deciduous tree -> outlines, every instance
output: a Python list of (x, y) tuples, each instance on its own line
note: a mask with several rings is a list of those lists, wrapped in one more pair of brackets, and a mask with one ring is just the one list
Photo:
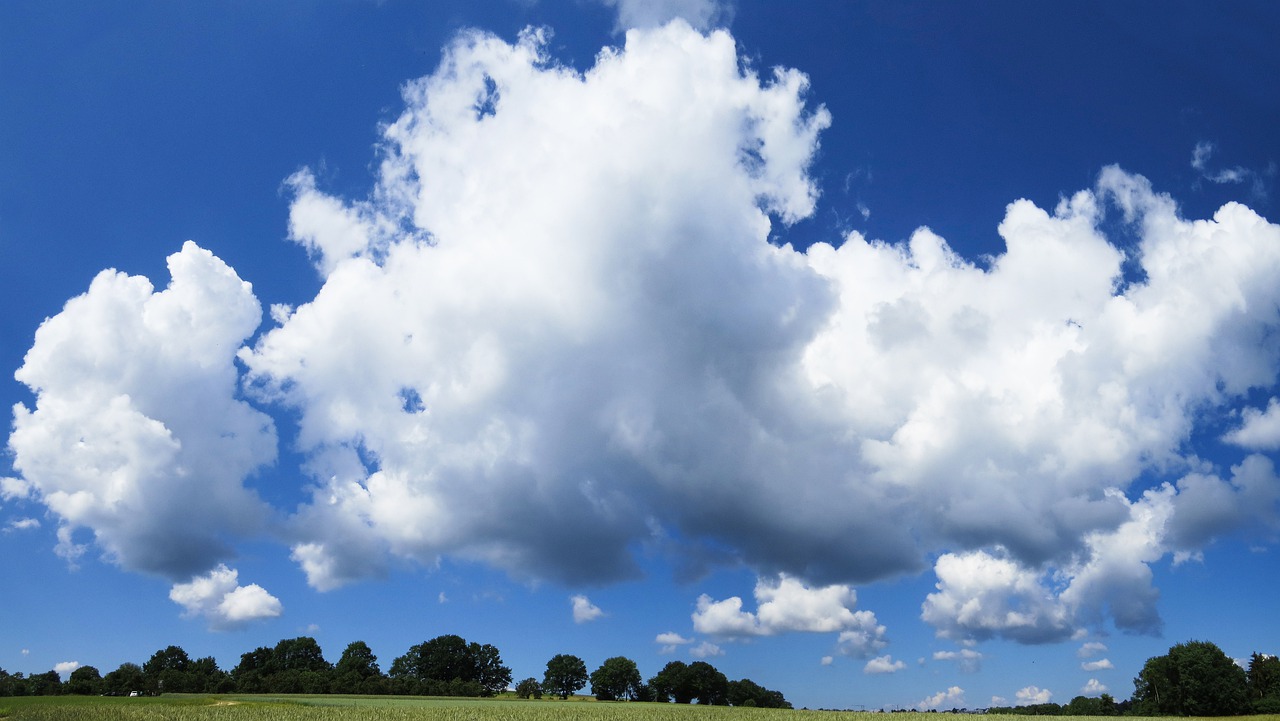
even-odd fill
[(1167, 655), (1149, 659), (1134, 682), (1135, 692), (1133, 697), (1135, 712), (1144, 715), (1171, 715), (1216, 716), (1241, 714), (1249, 708), (1247, 673), (1211, 642), (1191, 641), (1171, 647)]
[(567, 654), (558, 654), (548, 661), (542, 685), (545, 691), (564, 699), (575, 693), (586, 685), (588, 676), (585, 664), (579, 657)]
[(600, 700), (633, 700), (638, 694), (642, 681), (637, 665), (630, 659), (620, 656), (606, 659), (600, 667), (591, 673), (590, 680), (593, 695)]

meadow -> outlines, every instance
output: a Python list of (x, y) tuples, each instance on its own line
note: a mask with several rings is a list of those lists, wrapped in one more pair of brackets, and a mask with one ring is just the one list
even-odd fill
[[(442, 699), (438, 698), (334, 696), (168, 695), (160, 697), (134, 698), (80, 697), (73, 696), (4, 698), (0, 704), (0, 721), (321, 721), (355, 719), (363, 721), (802, 721), (812, 721), (817, 715), (824, 721), (938, 721), (939, 713), (900, 713), (889, 715), (867, 712), (783, 710), (671, 704), (540, 701), (505, 699)], [(1280, 715), (1246, 717), (1258, 721), (1280, 721)], [(1025, 721), (1025, 717), (990, 715), (1004, 721)], [(1058, 717), (1068, 721), (1089, 717)]]

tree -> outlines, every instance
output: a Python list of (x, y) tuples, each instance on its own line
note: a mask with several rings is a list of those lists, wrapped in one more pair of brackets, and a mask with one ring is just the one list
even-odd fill
[(578, 657), (566, 654), (558, 654), (548, 661), (542, 687), (549, 693), (560, 696), (562, 700), (567, 698), (585, 686), (588, 679), (585, 663)]
[(186, 693), (194, 690), (188, 673), (191, 662), (189, 656), (181, 647), (171, 645), (163, 649), (156, 651), (149, 660), (142, 665), (143, 679), (146, 691), (154, 693)]
[(274, 672), (273, 665), (273, 648), (260, 647), (252, 651), (242, 654), (240, 663), (231, 672), (237, 691), (241, 693), (262, 693), (268, 691), (267, 684), (268, 677)]
[(468, 643), (457, 635), (445, 635), (411, 647), (407, 653), (393, 660), (390, 672), (400, 692), (439, 695), (490, 696), (506, 688), (511, 683), (511, 670), (503, 664), (497, 648), (487, 644)]
[(693, 695), (701, 705), (728, 705), (728, 682), (726, 677), (712, 665), (704, 661), (696, 661), (688, 665), (689, 683), (693, 690)]
[(536, 699), (541, 699), (543, 694), (542, 685), (534, 678), (530, 677), (523, 680), (516, 685), (515, 691), (518, 698), (525, 699), (532, 697)]
[(1134, 682), (1135, 688), (1133, 699), (1136, 712), (1143, 715), (1179, 715), (1214, 716), (1242, 714), (1249, 709), (1247, 673), (1211, 642), (1191, 641), (1171, 647), (1167, 655), (1149, 659)]
[(142, 668), (135, 663), (124, 662), (117, 669), (106, 674), (104, 681), (104, 692), (113, 695), (127, 695), (134, 691), (141, 691), (144, 687), (144, 678)]
[(368, 645), (362, 641), (355, 641), (348, 645), (342, 654), (335, 668), (337, 674), (355, 673), (363, 679), (372, 676), (380, 676), (381, 672), (376, 657)]
[(366, 689), (378, 688), (382, 676), (376, 657), (368, 645), (362, 641), (355, 641), (347, 646), (335, 667), (332, 689), (335, 693), (366, 693)]
[(670, 661), (648, 682), (655, 701), (662, 702), (690, 703), (694, 695), (686, 683), (688, 665), (681, 661)]
[(292, 671), (326, 673), (332, 669), (329, 663), (325, 660), (320, 646), (314, 638), (305, 636), (292, 639), (281, 640), (272, 651), (271, 661), (275, 672)]
[(1075, 697), (1067, 704), (1063, 707), (1062, 712), (1065, 715), (1076, 716), (1102, 716), (1102, 705), (1100, 699), (1080, 695)]
[(1251, 656), (1247, 676), (1249, 694), (1254, 713), (1267, 714), (1280, 713), (1280, 658), (1255, 652)]
[(778, 708), (789, 709), (793, 707), (788, 703), (782, 693), (764, 688), (749, 679), (728, 682), (727, 695), (727, 702), (734, 707), (743, 706), (765, 708)]
[(503, 664), (498, 649), (490, 644), (478, 644), (473, 642), (468, 645), (468, 652), (474, 660), (475, 672), (475, 679), (483, 689), (486, 696), (492, 696), (504, 690), (511, 684), (512, 678), (511, 669)]
[(642, 681), (639, 671), (634, 661), (620, 656), (606, 659), (602, 665), (589, 676), (593, 694), (600, 700), (633, 700), (638, 694)]
[(726, 677), (712, 665), (704, 661), (697, 661), (689, 664), (679, 661), (671, 661), (649, 682), (654, 700), (665, 702), (673, 700), (677, 703), (691, 704), (695, 699), (700, 705), (727, 705), (729, 701), (729, 685)]
[(64, 690), (59, 674), (53, 670), (40, 674), (33, 674), (27, 678), (28, 694), (34, 696), (52, 696), (61, 695)]
[(103, 682), (99, 670), (92, 666), (82, 666), (73, 670), (69, 676), (66, 688), (67, 694), (84, 695), (97, 695), (101, 693)]

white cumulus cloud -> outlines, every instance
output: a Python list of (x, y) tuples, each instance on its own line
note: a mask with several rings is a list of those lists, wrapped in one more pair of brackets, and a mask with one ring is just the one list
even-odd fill
[(717, 602), (704, 593), (697, 601), (697, 606), (692, 618), (695, 631), (711, 635), (727, 637), (766, 636), (795, 632), (826, 633), (838, 632), (837, 646), (843, 654), (866, 659), (887, 645), (884, 626), (878, 623), (873, 611), (855, 611), (856, 593), (852, 588), (839, 584), (822, 587), (809, 587), (797, 579), (782, 574), (776, 580), (758, 579), (754, 594), (758, 609), (754, 612), (744, 610), (742, 598), (734, 596)]
[(1092, 696), (1096, 696), (1105, 693), (1109, 690), (1108, 686), (1100, 682), (1098, 679), (1090, 678), (1081, 690), (1081, 695)]
[(64, 662), (59, 662), (55, 664), (53, 670), (61, 676), (65, 682), (71, 673), (82, 665), (76, 661), (66, 661)]
[(1046, 689), (1042, 689), (1034, 685), (1025, 687), (1015, 693), (1016, 703), (1018, 706), (1048, 703), (1052, 697), (1052, 692)]
[(583, 595), (573, 595), (570, 600), (572, 607), (572, 612), (574, 623), (581, 624), (596, 620), (606, 615), (604, 611), (597, 606), (591, 603), (589, 599)]
[[(1274, 411), (1239, 408), (1273, 392), (1280, 365), (1280, 228), (1240, 203), (1227, 203), (1209, 218), (1191, 219), (1144, 178), (1112, 166), (1051, 209), (1014, 199), (997, 228), (1004, 251), (968, 260), (927, 227), (894, 244), (852, 233), (801, 249), (785, 244), (788, 226), (814, 214), (819, 186), (809, 171), (831, 114), (808, 98), (808, 79), (795, 69), (756, 71), (727, 31), (699, 32), (723, 21), (727, 4), (617, 0), (620, 24), (634, 28), (583, 72), (555, 62), (544, 31), (527, 30), (512, 42), (475, 30), (458, 34), (431, 75), (405, 84), (403, 114), (382, 129), (377, 184), (362, 198), (335, 197), (306, 169), (290, 177), (289, 236), (311, 256), (323, 286), (311, 301), (272, 307), (267, 331), (253, 290), (219, 259), (191, 243), (169, 258), (170, 286), (108, 270), (41, 327), (17, 377), (35, 393), (34, 407), (16, 406), (9, 444), (16, 476), (0, 483), (3, 498), (43, 502), (58, 520), (59, 552), (72, 561), (95, 546), (123, 567), (185, 580), (228, 558), (235, 540), (281, 527), (308, 582), (321, 591), (382, 574), (401, 560), (433, 567), (443, 555), (488, 564), (523, 579), (602, 583), (639, 575), (632, 553), (661, 535), (682, 558), (721, 558), (750, 567), (760, 579), (752, 611), (739, 598), (699, 600), (694, 629), (723, 638), (801, 631), (838, 633), (841, 652), (870, 660), (886, 643), (874, 613), (854, 610), (852, 585), (924, 570), (932, 559), (938, 584), (921, 611), (941, 636), (963, 642), (998, 637), (1029, 643), (1064, 640), (1109, 623), (1126, 632), (1159, 632), (1152, 563), (1195, 559), (1218, 537), (1276, 528), (1280, 481), (1269, 458)], [(280, 525), (244, 480), (276, 457), (276, 429), (254, 403), (295, 420), (309, 498)], [(1229, 469), (1206, 465), (1196, 447), (1207, 419), (1241, 418), (1226, 438), (1247, 452)], [(232, 605), (252, 609), (266, 599), (245, 590)], [(1192, 159), (1205, 171), (1211, 147)]]
[(1223, 438), (1228, 442), (1251, 450), (1262, 451), (1274, 451), (1280, 449), (1280, 398), (1272, 397), (1265, 410), (1247, 408), (1243, 410), (1241, 426), (1227, 433)]
[[(264, 504), (242, 483), (249, 474), (274, 460), (276, 437), (271, 419), (237, 398), (236, 352), (261, 322), (261, 309), (249, 285), (214, 255), (189, 242), (167, 259), (172, 281), (163, 291), (155, 291), (148, 280), (109, 269), (96, 276), (86, 293), (67, 302), (62, 311), (41, 325), (16, 377), (35, 393), (35, 409), (17, 404), (9, 443), (14, 465), (32, 491), (60, 520), (60, 552), (72, 561), (84, 551), (72, 534), (83, 527), (107, 556), (125, 568), (179, 578), (207, 568), (230, 553), (223, 536), (257, 532), (268, 515)], [(5, 482), (5, 495), (14, 493), (15, 484)]]
[(862, 672), (866, 674), (871, 674), (876, 675), (893, 673), (903, 669), (907, 666), (902, 660), (893, 660), (890, 654), (873, 658), (867, 661)]
[(962, 707), (965, 705), (963, 688), (956, 686), (952, 686), (947, 689), (939, 692), (922, 700), (917, 704), (917, 708), (922, 711)]
[(170, 599), (184, 608), (184, 617), (204, 617), (212, 630), (228, 630), (242, 627), (254, 621), (281, 616), (283, 609), (281, 602), (256, 583), (241, 587), (238, 581), (238, 572), (221, 564), (206, 575), (193, 577), (190, 581), (173, 585), (169, 595)]

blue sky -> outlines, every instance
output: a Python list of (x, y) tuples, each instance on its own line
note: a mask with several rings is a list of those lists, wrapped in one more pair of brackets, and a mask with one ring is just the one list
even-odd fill
[(0, 4), (0, 365), (17, 374), (0, 388), (13, 411), (0, 491), (0, 669), (29, 672), (91, 664), (105, 672), (173, 643), (231, 669), (244, 651), (301, 634), (316, 636), (332, 661), (354, 639), (369, 642), (385, 668), (411, 645), (447, 632), (498, 646), (517, 677), (540, 676), (551, 655), (630, 656), (650, 676), (669, 660), (703, 658), (810, 707), (978, 707), (1110, 693), (1124, 699), (1143, 660), (1189, 638), (1213, 640), (1236, 659), (1280, 648), (1273, 608), (1278, 524), (1280, 230), (1276, 226), (1278, 12), (1271, 4), (564, 2)]

